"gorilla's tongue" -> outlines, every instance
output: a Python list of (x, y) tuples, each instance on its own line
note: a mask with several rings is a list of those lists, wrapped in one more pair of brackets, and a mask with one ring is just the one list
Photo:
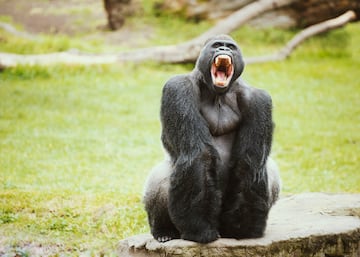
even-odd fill
[(226, 73), (221, 71), (217, 71), (215, 75), (215, 79), (214, 83), (217, 87), (218, 86), (224, 87), (226, 84), (227, 80)]
[(217, 71), (216, 74), (216, 81), (220, 82), (223, 81), (225, 82), (227, 78), (226, 73), (222, 71)]

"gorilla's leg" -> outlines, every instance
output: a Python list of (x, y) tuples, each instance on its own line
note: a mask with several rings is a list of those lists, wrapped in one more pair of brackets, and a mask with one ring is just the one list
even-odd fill
[(278, 198), (281, 184), (277, 167), (274, 161), (269, 158), (266, 166), (267, 172), (263, 179), (253, 183), (250, 187), (242, 186), (241, 181), (241, 177), (237, 176), (230, 178), (228, 187), (236, 190), (228, 190), (226, 200), (224, 203), (224, 208), (220, 218), (220, 232), (222, 237), (241, 238), (257, 238), (263, 236), (266, 226), (269, 210)]
[(149, 224), (150, 224), (151, 232), (154, 238), (160, 242), (165, 242), (180, 237), (179, 233), (173, 224), (169, 216), (168, 209), (168, 202), (169, 180), (172, 167), (171, 166), (169, 160), (165, 160), (155, 167), (153, 169), (149, 176), (145, 186), (144, 196), (143, 199), (145, 206), (145, 210), (147, 211)]
[(179, 158), (175, 165), (174, 170), (170, 177), (169, 200), (169, 212), (171, 219), (179, 230), (182, 239), (193, 241), (200, 243), (208, 243), (214, 241), (219, 238), (218, 227), (218, 219), (221, 208), (221, 194), (218, 183), (217, 164), (217, 156), (210, 151), (213, 150), (209, 148), (193, 156), (193, 159)]
[(269, 199), (269, 203), (271, 207), (277, 200), (279, 196), (281, 188), (281, 181), (279, 173), (279, 169), (276, 163), (273, 159), (269, 157), (267, 161), (267, 167), (268, 181)]
[(267, 201), (267, 197), (261, 194), (266, 190), (266, 185), (263, 181), (259, 181), (248, 189), (235, 192), (228, 193), (224, 206), (223, 212), (220, 217), (220, 231), (221, 237), (241, 239), (242, 238), (257, 238), (262, 236), (265, 230), (269, 207)]

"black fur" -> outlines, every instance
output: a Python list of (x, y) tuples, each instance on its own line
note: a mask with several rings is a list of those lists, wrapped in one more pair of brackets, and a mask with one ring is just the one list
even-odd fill
[[(209, 40), (204, 47), (197, 61), (196, 66), (190, 74), (172, 77), (164, 86), (161, 104), (162, 142), (170, 157), (168, 175), (164, 175), (168, 185), (161, 189), (162, 182), (156, 182), (146, 188), (144, 200), (152, 233), (157, 240), (166, 241), (176, 237), (203, 243), (214, 241), (219, 237), (248, 238), (261, 237), (265, 230), (268, 213), (272, 204), (277, 199), (271, 199), (267, 169), (267, 159), (271, 150), (273, 127), (271, 97), (264, 91), (247, 86), (239, 77), (244, 69), (241, 53), (235, 42), (228, 36), (222, 35)], [(214, 85), (210, 69), (215, 57), (220, 54), (230, 56), (233, 64), (234, 72), (227, 87)]]

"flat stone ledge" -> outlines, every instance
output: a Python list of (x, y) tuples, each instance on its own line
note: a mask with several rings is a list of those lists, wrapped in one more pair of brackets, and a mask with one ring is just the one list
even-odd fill
[(340, 194), (306, 193), (287, 197), (284, 197), (277, 202), (270, 212), (267, 229), (264, 237), (259, 239), (251, 239), (239, 240), (223, 238), (209, 244), (203, 244), (182, 240), (174, 240), (164, 243), (159, 243), (149, 234), (138, 235), (119, 241), (119, 257), (163, 257), (173, 256), (192, 257), (196, 256), (213, 257), (225, 256), (238, 257), (268, 256), (275, 257), (360, 257), (360, 194)]

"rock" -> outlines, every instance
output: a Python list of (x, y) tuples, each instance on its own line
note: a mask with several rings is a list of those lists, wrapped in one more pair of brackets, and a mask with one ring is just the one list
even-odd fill
[(182, 240), (174, 240), (164, 243), (158, 243), (150, 234), (138, 235), (122, 240), (119, 245), (119, 257), (155, 257), (176, 256), (189, 257), (197, 256), (216, 257), (220, 256), (243, 257), (263, 256), (280, 257), (360, 257), (360, 194), (339, 194), (308, 193), (281, 198), (270, 212), (267, 229), (264, 238), (239, 240), (223, 238), (209, 244), (199, 244), (194, 242)]

